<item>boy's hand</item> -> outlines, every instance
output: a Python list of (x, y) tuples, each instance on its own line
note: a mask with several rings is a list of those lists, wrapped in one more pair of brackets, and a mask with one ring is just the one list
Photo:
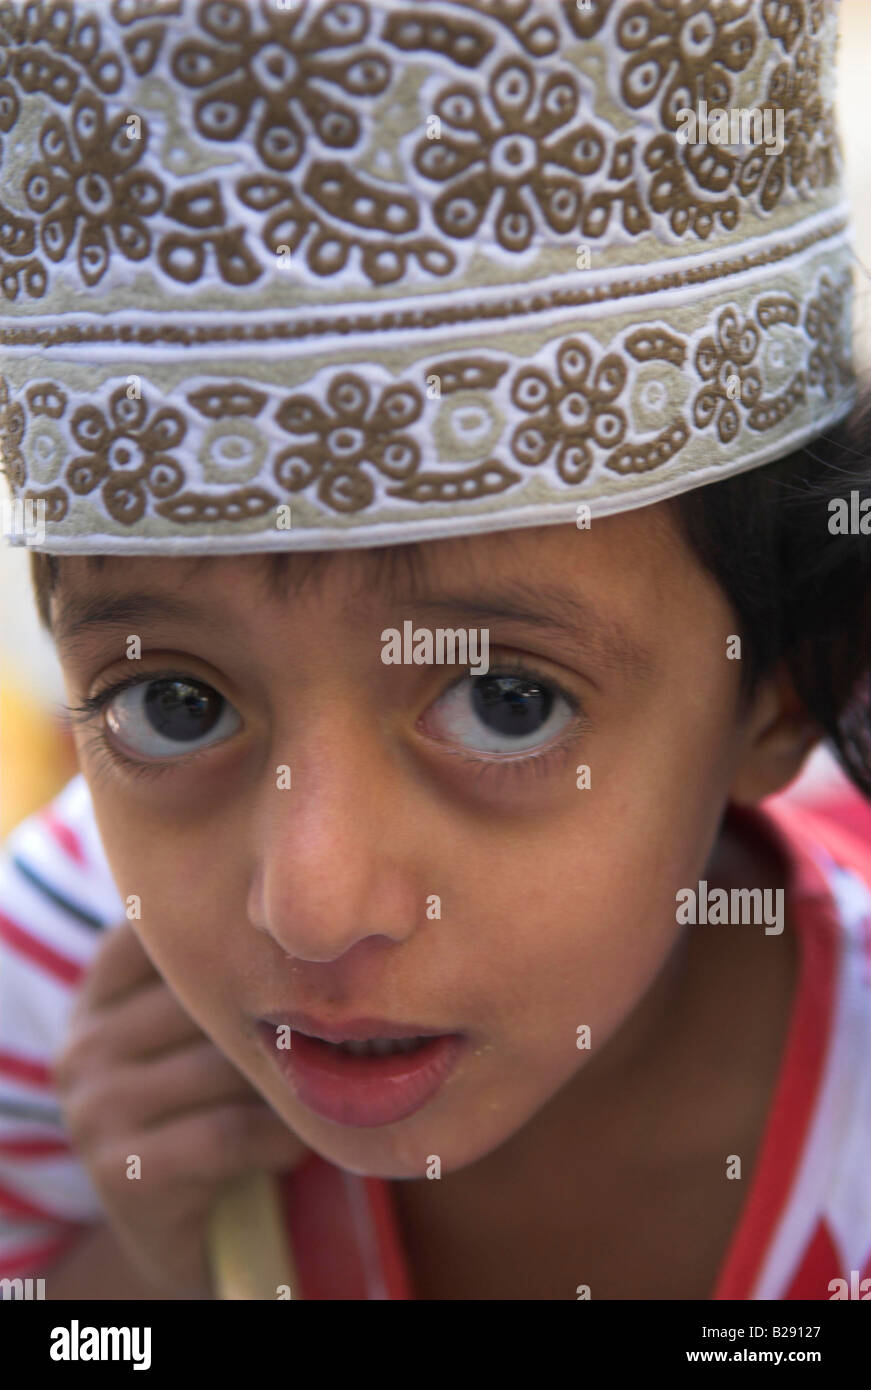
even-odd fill
[[(206, 1248), (207, 1217), (217, 1193), (228, 1180), (256, 1168), (279, 1172), (295, 1167), (309, 1152), (253, 1087), (189, 1017), (152, 964), (127, 920), (110, 932), (90, 968), (72, 1014), (64, 1049), (55, 1061), (54, 1076), (68, 1133), (98, 1192), (118, 1242), (145, 1276), (170, 1294), (211, 1298)], [(135, 1154), (141, 1159), (141, 1178), (127, 1178), (128, 1158)]]

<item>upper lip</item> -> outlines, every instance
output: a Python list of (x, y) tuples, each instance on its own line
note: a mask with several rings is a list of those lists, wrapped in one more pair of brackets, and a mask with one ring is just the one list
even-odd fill
[(365, 1017), (329, 1022), (301, 1012), (265, 1016), (262, 1021), (274, 1026), (289, 1026), (292, 1030), (333, 1043), (352, 1041), (364, 1041), (380, 1038), (398, 1039), (425, 1036), (442, 1036), (452, 1030), (411, 1023), (400, 1023), (384, 1019)]

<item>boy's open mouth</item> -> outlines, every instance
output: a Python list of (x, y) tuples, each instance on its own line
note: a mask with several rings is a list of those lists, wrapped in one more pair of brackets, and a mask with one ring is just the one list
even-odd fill
[[(338, 1124), (366, 1127), (395, 1123), (418, 1110), (434, 1096), (453, 1069), (467, 1042), (465, 1034), (403, 1033), (394, 1024), (394, 1036), (389, 1031), (390, 1025), (364, 1021), (336, 1029), (324, 1027), (320, 1030), (334, 1035), (330, 1038), (289, 1025), (280, 1044), (281, 1026), (272, 1021), (258, 1020), (258, 1035), (284, 1079), (289, 1081), (296, 1097), (315, 1113)], [(341, 1033), (365, 1035), (342, 1037)]]

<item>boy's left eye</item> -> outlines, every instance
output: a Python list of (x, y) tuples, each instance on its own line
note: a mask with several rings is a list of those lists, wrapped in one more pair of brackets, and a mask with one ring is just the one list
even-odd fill
[(499, 754), (523, 753), (550, 743), (572, 722), (576, 712), (574, 704), (554, 685), (531, 674), (497, 672), (481, 676), (465, 676), (431, 706), (424, 721), (427, 730), (443, 741), (457, 744), (471, 751)]
[(106, 709), (105, 720), (107, 727), (123, 746), (139, 757), (161, 759), (209, 746), (226, 738), (237, 730), (241, 721), (235, 709), (213, 688), (200, 681), (177, 677), (168, 677), (143, 681), (122, 690), (112, 698)]

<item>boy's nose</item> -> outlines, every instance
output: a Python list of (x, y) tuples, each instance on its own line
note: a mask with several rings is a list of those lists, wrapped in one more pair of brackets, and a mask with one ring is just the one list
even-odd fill
[(333, 741), (324, 756), (301, 759), (293, 765), (290, 788), (271, 787), (260, 798), (255, 824), (254, 870), (248, 894), (248, 918), (255, 927), (269, 934), (284, 953), (304, 961), (327, 962), (339, 959), (367, 936), (401, 942), (426, 920), (427, 894), (438, 890), (426, 884), (427, 871), (414, 857), (422, 851), (398, 779), (380, 766), (375, 752), (355, 740)]

